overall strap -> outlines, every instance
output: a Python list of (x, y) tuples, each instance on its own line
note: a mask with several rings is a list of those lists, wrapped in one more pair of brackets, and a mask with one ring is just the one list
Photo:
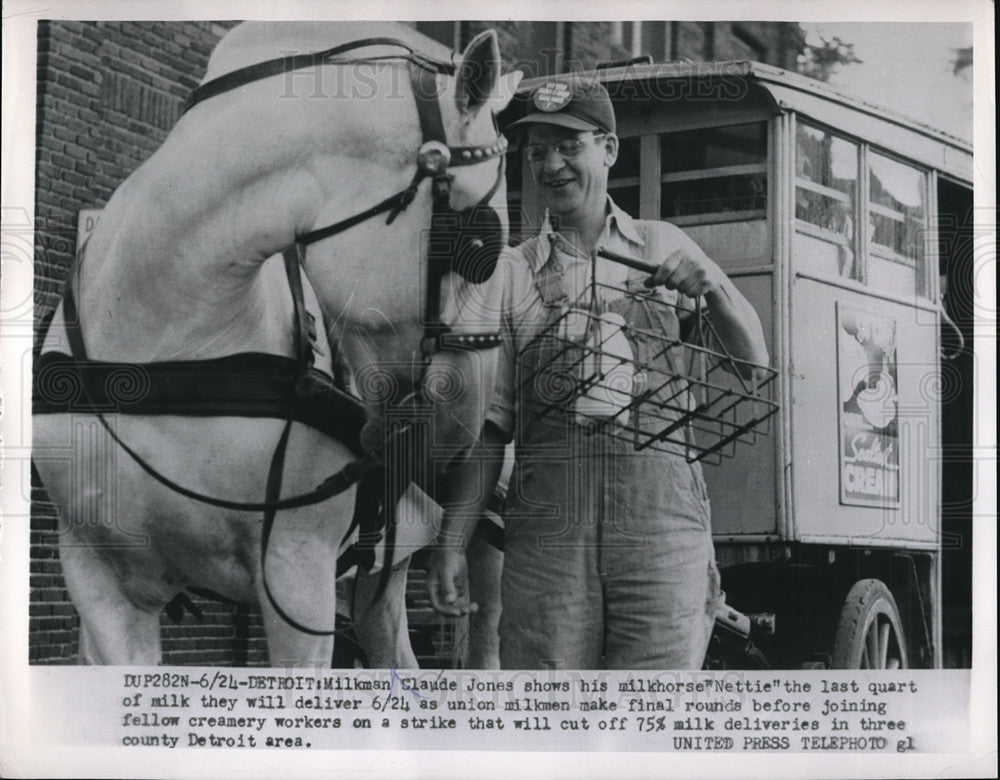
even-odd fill
[[(569, 298), (565, 288), (562, 271), (556, 269), (556, 264), (553, 260), (552, 254), (554, 250), (550, 248), (549, 257), (539, 270), (533, 273), (533, 280), (543, 304), (547, 309), (560, 308), (564, 305), (569, 303)], [(539, 237), (534, 240), (534, 245), (530, 248), (538, 256), (542, 250), (541, 243), (543, 239)]]

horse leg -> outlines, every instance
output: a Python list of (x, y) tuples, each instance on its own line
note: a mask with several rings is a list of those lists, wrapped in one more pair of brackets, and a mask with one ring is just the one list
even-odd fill
[[(153, 581), (142, 528), (148, 509), (141, 503), (131, 503), (116, 488), (127, 479), (108, 457), (102, 438), (93, 434), (95, 423), (65, 415), (41, 415), (33, 419), (35, 465), (52, 503), (59, 508), (59, 557), (65, 585), (80, 621), (77, 662), (106, 665), (158, 665), (161, 661), (159, 613), (164, 605)], [(125, 517), (135, 520), (128, 529)], [(138, 571), (144, 576), (131, 578)]]
[(474, 533), (469, 544), (467, 555), (470, 598), (478, 606), (478, 610), (469, 616), (469, 638), (465, 664), (466, 669), (499, 669), (499, 641), (498, 628), (500, 616), (500, 584), (503, 561), (503, 553)]
[[(268, 601), (266, 595), (261, 593), (261, 606), (270, 659), (270, 666), (284, 668), (316, 669), (329, 668), (333, 652), (334, 640), (332, 636), (314, 636), (300, 631), (291, 626), (276, 612)], [(319, 630), (333, 629), (335, 616), (331, 611), (328, 623), (301, 623), (307, 627)]]
[(384, 596), (376, 600), (378, 585), (381, 573), (370, 573), (359, 570), (355, 580), (354, 601), (354, 623), (359, 642), (367, 657), (370, 668), (396, 669), (415, 669), (419, 667), (410, 643), (405, 598), (407, 575), (410, 560), (409, 556), (392, 567)]
[(271, 595), (284, 613), (302, 626), (318, 632), (333, 631), (336, 620), (336, 550), (323, 540), (328, 536), (319, 530), (335, 512), (328, 508), (319, 513), (313, 506), (279, 513), (267, 554), (266, 573), (261, 575), (258, 568), (255, 584), (263, 615), (271, 666), (290, 668), (329, 668), (332, 659), (334, 635), (315, 635), (304, 632), (292, 625), (278, 612), (264, 588), (264, 575)]
[(142, 609), (133, 604), (121, 590), (119, 579), (109, 564), (93, 548), (73, 541), (73, 534), (64, 534), (60, 554), (66, 585), (80, 618), (78, 662), (99, 665), (158, 665), (161, 661), (159, 609)]

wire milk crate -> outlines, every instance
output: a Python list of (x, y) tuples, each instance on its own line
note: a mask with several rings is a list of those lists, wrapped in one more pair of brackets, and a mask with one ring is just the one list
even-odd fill
[[(716, 463), (734, 454), (737, 442), (752, 444), (758, 436), (768, 434), (769, 419), (779, 408), (773, 399), (776, 370), (740, 360), (727, 354), (706, 312), (697, 303), (693, 326), (697, 331), (692, 344), (667, 334), (661, 324), (673, 320), (666, 310), (677, 308), (652, 291), (630, 285), (624, 287), (600, 283), (593, 272), (591, 282), (577, 300), (569, 303), (559, 317), (541, 333), (535, 343), (544, 353), (543, 361), (526, 349), (519, 357), (519, 390), (532, 421), (556, 423), (569, 416), (589, 434), (601, 432), (631, 443), (635, 451), (650, 449), (681, 454), (689, 461)], [(600, 255), (650, 274), (657, 268), (634, 258), (602, 251)]]

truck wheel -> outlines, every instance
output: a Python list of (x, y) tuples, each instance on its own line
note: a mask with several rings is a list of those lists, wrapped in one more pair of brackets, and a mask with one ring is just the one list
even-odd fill
[(906, 644), (896, 603), (890, 591), (879, 579), (866, 579), (857, 581), (847, 595), (840, 617), (833, 650), (832, 669), (892, 669), (907, 668)]

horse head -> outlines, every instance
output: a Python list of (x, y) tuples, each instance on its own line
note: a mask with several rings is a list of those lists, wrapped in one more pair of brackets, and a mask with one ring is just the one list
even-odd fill
[[(405, 68), (360, 70), (350, 75), (354, 88), (370, 77), (372, 82), (353, 114), (367, 113), (376, 120), (374, 136), (369, 128), (364, 150), (357, 148), (349, 183), (342, 174), (331, 179), (353, 191), (362, 183), (368, 194), (351, 195), (348, 207), (340, 186), (327, 189), (328, 198), (307, 227), (304, 266), (330, 325), (330, 342), (337, 343), (373, 420), (380, 421), (405, 400), (420, 395), (430, 403), (416, 414), (427, 415), (432, 425), (432, 442), (459, 455), (477, 440), (493, 386), (499, 318), (500, 283), (492, 272), (508, 234), (504, 160), (506, 141), (498, 132), (494, 116), (510, 101), (522, 74), (502, 75), (496, 33), (487, 30), (472, 41), (450, 73), (408, 62)], [(389, 194), (397, 191), (404, 202), (392, 205), (386, 217), (355, 222), (351, 217), (379, 198), (371, 192)], [(348, 129), (347, 144), (357, 140)]]

